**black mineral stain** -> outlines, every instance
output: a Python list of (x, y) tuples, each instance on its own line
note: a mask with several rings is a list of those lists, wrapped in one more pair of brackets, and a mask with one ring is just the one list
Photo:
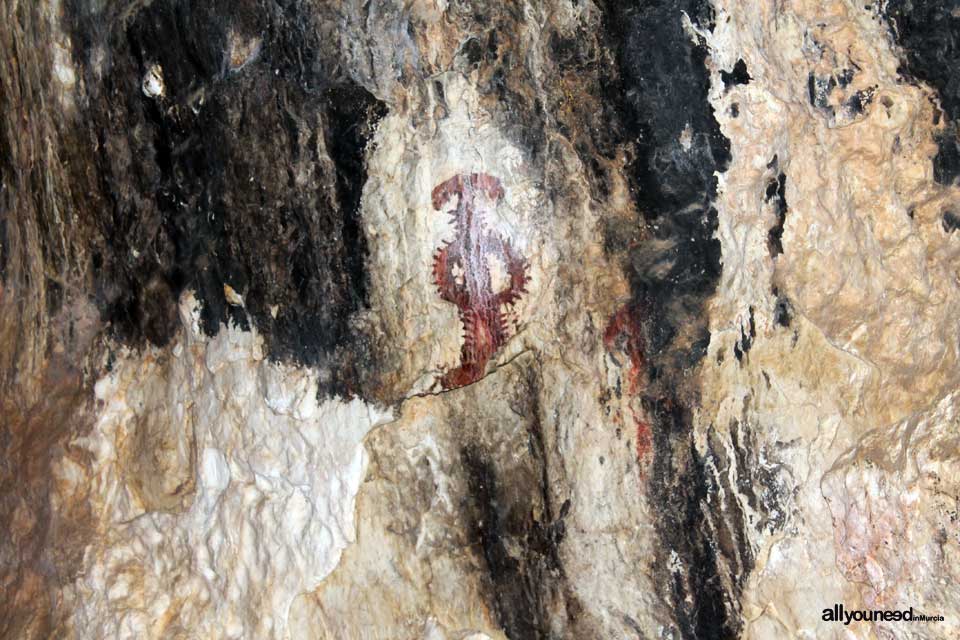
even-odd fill
[(752, 347), (754, 339), (756, 338), (755, 311), (752, 305), (749, 309), (749, 315), (748, 326), (746, 329), (741, 323), (740, 332), (740, 338), (734, 346), (734, 354), (737, 360), (742, 363), (743, 356), (748, 353)]
[(478, 66), (484, 58), (484, 51), (480, 42), (475, 38), (470, 38), (462, 45), (459, 53), (466, 57), (468, 64), (472, 66)]
[(897, 44), (903, 49), (904, 59), (899, 72), (909, 80), (925, 82), (938, 92), (941, 106), (949, 122), (937, 139), (940, 151), (934, 159), (934, 178), (940, 184), (953, 184), (960, 175), (960, 142), (958, 138), (958, 120), (960, 116), (960, 84), (956, 70), (960, 62), (960, 13), (956, 2), (941, 0), (891, 0), (885, 4), (885, 15)]
[[(716, 488), (694, 444), (689, 404), (695, 401), (695, 392), (683, 393), (688, 373), (703, 359), (710, 338), (706, 303), (716, 289), (721, 271), (721, 248), (716, 238), (717, 212), (712, 204), (717, 192), (716, 173), (725, 171), (730, 161), (730, 142), (723, 136), (708, 97), (710, 79), (706, 66), (707, 48), (703, 42), (693, 41), (681, 26), (684, 14), (703, 29), (713, 29), (712, 5), (704, 0), (678, 0), (658, 3), (613, 0), (600, 4), (604, 12), (604, 37), (616, 63), (606, 84), (606, 100), (616, 108), (616, 129), (636, 154), (627, 169), (632, 195), (649, 240), (634, 243), (626, 253), (633, 308), (643, 313), (648, 387), (642, 398), (655, 435), (652, 473), (647, 484), (650, 502), (658, 507), (656, 526), (661, 547), (656, 551), (661, 596), (670, 602), (681, 637), (688, 639), (734, 638), (740, 628), (738, 602), (742, 583), (729, 579), (728, 568), (746, 565), (733, 556), (726, 539), (742, 540), (743, 536), (703, 527), (704, 511), (717, 509)], [(742, 530), (742, 514), (723, 514), (730, 532)], [(745, 65), (738, 64), (728, 76), (730, 82), (750, 80)], [(666, 569), (675, 553), (684, 569), (677, 572)]]
[(933, 161), (933, 167), (934, 179), (941, 184), (954, 184), (960, 176), (960, 140), (956, 122), (952, 122), (946, 130), (935, 137), (939, 150)]
[(461, 461), (468, 480), (468, 489), (473, 501), (476, 515), (472, 524), (474, 537), (479, 541), (488, 571), (496, 591), (495, 608), (499, 622), (510, 638), (521, 637), (535, 637), (536, 629), (533, 618), (537, 611), (531, 612), (527, 606), (519, 606), (519, 602), (528, 605), (531, 598), (525, 591), (518, 562), (506, 548), (498, 498), (498, 481), (492, 463), (484, 457), (480, 451), (468, 447), (461, 450)]
[[(5, 210), (0, 217), (0, 282), (6, 282), (8, 255), (9, 256), (7, 226), (7, 213)], [(4, 185), (0, 185), (0, 192), (7, 187)]]
[(849, 68), (845, 68), (838, 73), (836, 77), (838, 85), (842, 88), (848, 87), (852, 81), (856, 74), (856, 70)]
[(865, 107), (871, 103), (873, 99), (873, 95), (874, 91), (872, 90), (861, 90), (854, 93), (844, 104), (849, 111), (854, 114), (860, 114), (864, 112)]
[[(784, 466), (776, 460), (775, 452), (768, 451), (756, 436), (757, 428), (744, 421), (734, 420), (728, 429), (735, 461), (736, 492), (745, 497), (752, 511), (760, 516), (753, 526), (758, 531), (774, 532), (783, 529), (787, 519), (786, 505), (790, 491), (780, 474)], [(717, 476), (725, 485), (726, 495), (734, 495), (733, 487), (728, 484), (730, 466), (722, 461), (727, 455), (721, 443), (716, 442), (716, 432), (711, 430), (711, 452), (714, 456)], [(747, 544), (738, 544), (737, 556), (746, 560), (743, 567), (753, 562), (752, 552)], [(739, 536), (744, 532), (734, 532), (739, 541), (745, 542), (745, 537)], [(769, 387), (769, 379), (764, 371), (764, 375)], [(733, 500), (731, 508), (738, 509)]]
[[(558, 627), (558, 616), (573, 626), (579, 614), (580, 604), (566, 586), (566, 576), (560, 557), (560, 547), (566, 534), (566, 520), (571, 504), (567, 499), (557, 509), (552, 502), (547, 468), (544, 438), (535, 395), (526, 394), (524, 400), (532, 405), (517, 413), (524, 413), (528, 456), (518, 467), (512, 460), (500, 460), (490, 446), (476, 442), (465, 444), (461, 449), (461, 461), (467, 484), (468, 494), (464, 511), (468, 534), (480, 549), (487, 571), (493, 608), (504, 633), (512, 640), (545, 639), (557, 637), (553, 630)], [(542, 520), (534, 516), (542, 513)]]
[(832, 107), (829, 103), (829, 97), (831, 92), (837, 85), (837, 81), (832, 75), (826, 76), (819, 76), (811, 72), (808, 77), (808, 96), (811, 106), (824, 110), (833, 111)]
[(960, 83), (957, 78), (956, 69), (960, 61), (960, 13), (956, 2), (948, 0), (890, 0), (885, 4), (886, 16), (898, 45), (903, 49), (905, 56), (904, 65), (900, 72), (929, 84), (939, 92), (941, 104), (950, 119), (954, 120), (960, 117)]
[[(247, 0), (192, 2), (157, 0), (122, 16), (114, 5), (98, 10), (79, 0), (68, 1), (67, 15), (88, 95), (89, 136), (98, 143), (92, 161), (100, 175), (100, 215), (96, 223), (102, 237), (102, 264), (96, 284), (98, 306), (118, 338), (133, 343), (167, 344), (177, 328), (176, 301), (184, 289), (195, 290), (201, 305), (201, 325), (206, 334), (214, 336), (225, 322), (260, 330), (273, 358), (326, 368), (324, 393), (356, 394), (369, 354), (365, 339), (354, 330), (350, 319), (367, 304), (366, 244), (359, 213), (360, 194), (366, 180), (365, 149), (376, 121), (386, 112), (384, 104), (340, 72), (337, 47), (325, 36), (336, 18), (302, 4)], [(165, 93), (150, 98), (141, 91), (141, 78), (153, 67), (161, 69)], [(224, 284), (244, 297), (245, 308), (227, 303)]]
[(176, 297), (171, 291), (170, 284), (159, 274), (155, 274), (152, 278), (145, 283), (142, 289), (138, 292), (139, 298), (134, 306), (130, 311), (131, 317), (136, 321), (138, 329), (142, 335), (155, 344), (163, 344), (175, 330), (179, 320), (175, 306), (168, 302)]
[(573, 70), (581, 71), (589, 67), (593, 57), (585, 45), (589, 40), (583, 37), (582, 33), (567, 35), (552, 31), (549, 42), (553, 60), (561, 71)]
[(743, 84), (748, 84), (752, 79), (747, 70), (746, 64), (742, 59), (738, 59), (731, 72), (721, 70), (720, 76), (726, 90), (728, 90), (733, 86)]
[[(608, 84), (608, 99), (616, 106), (623, 138), (635, 142), (635, 160), (628, 168), (633, 197), (651, 235), (657, 242), (640, 243), (628, 255), (629, 272), (636, 308), (651, 309), (647, 355), (655, 365), (678, 370), (690, 367), (703, 357), (709, 336), (703, 305), (715, 289), (720, 273), (720, 243), (715, 237), (717, 214), (711, 203), (718, 187), (715, 172), (724, 172), (730, 161), (730, 142), (723, 136), (707, 97), (711, 81), (705, 65), (707, 50), (703, 43), (692, 42), (679, 21), (683, 11), (699, 24), (710, 25), (713, 15), (708, 2), (690, 0), (674, 3), (612, 2), (605, 5), (606, 39), (617, 60), (616, 75)], [(692, 144), (686, 149), (680, 140), (687, 129)]]
[[(735, 450), (735, 455), (731, 458), (722, 438), (713, 426), (707, 430), (707, 448), (704, 462), (709, 461), (708, 481), (713, 487), (722, 488), (722, 493), (715, 490), (708, 492), (713, 512), (719, 516), (710, 525), (714, 530), (714, 538), (725, 561), (725, 579), (740, 588), (748, 578), (753, 567), (753, 552), (748, 539), (746, 529), (743, 525), (746, 520), (736, 494), (743, 494), (744, 486), (749, 484), (751, 467), (760, 466), (754, 461), (748, 461), (743, 457), (738, 458)], [(731, 444), (735, 445), (737, 436), (731, 435)], [(737, 484), (731, 483), (731, 477), (737, 478)]]
[(62, 307), (64, 296), (63, 286), (57, 281), (48, 278), (45, 284), (47, 290), (46, 311), (48, 317), (53, 317), (59, 312)]
[(942, 217), (942, 225), (945, 232), (951, 233), (960, 228), (960, 217), (952, 211), (948, 210), (943, 212)]
[(774, 309), (774, 321), (777, 325), (785, 328), (789, 327), (792, 321), (793, 314), (791, 305), (788, 298), (780, 293), (774, 288), (774, 294), (776, 298)]
[(470, 67), (477, 70), (476, 85), (481, 94), (491, 96), (496, 125), (525, 152), (532, 165), (539, 166), (543, 160), (543, 153), (546, 146), (548, 125), (540, 98), (533, 98), (528, 88), (534, 80), (524, 59), (526, 46), (519, 41), (526, 17), (518, 4), (512, 3), (483, 3), (451, 3), (445, 17), (477, 37), (479, 42), (486, 42), (476, 54), (483, 52), (483, 59)]
[(785, 195), (786, 181), (786, 173), (780, 172), (775, 180), (771, 180), (768, 184), (765, 193), (765, 202), (774, 201), (774, 211), (776, 218), (776, 222), (768, 232), (768, 249), (772, 258), (783, 253), (782, 239), (788, 206)]
[(850, 92), (844, 91), (852, 82), (856, 74), (855, 69), (845, 68), (823, 75), (811, 72), (808, 76), (807, 86), (809, 102), (825, 116), (832, 119), (837, 115), (837, 110), (831, 99), (836, 89), (836, 99), (840, 107), (840, 115), (846, 119), (852, 119), (863, 113), (865, 109), (872, 101), (876, 87), (869, 88)]
[[(699, 640), (726, 640), (738, 637), (737, 600), (744, 581), (753, 566), (742, 529), (742, 513), (724, 509), (718, 502), (717, 481), (694, 444), (689, 410), (667, 398), (647, 405), (648, 414), (654, 416), (657, 428), (653, 430), (656, 453), (652, 462), (651, 497), (659, 512), (654, 524), (665, 547), (661, 561), (666, 562), (673, 553), (683, 561), (683, 571), (665, 571), (658, 575), (663, 587), (670, 593), (675, 609), (675, 617), (682, 637)], [(704, 519), (705, 510), (713, 515), (714, 526)]]

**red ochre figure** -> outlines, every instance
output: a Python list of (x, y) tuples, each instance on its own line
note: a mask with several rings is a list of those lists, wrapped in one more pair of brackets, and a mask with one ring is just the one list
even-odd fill
[(610, 319), (604, 334), (604, 345), (608, 352), (613, 353), (620, 347), (630, 357), (629, 382), (629, 393), (634, 396), (640, 387), (640, 379), (645, 361), (644, 353), (645, 345), (642, 326), (639, 313), (630, 305), (624, 305)]
[[(625, 352), (631, 361), (627, 372), (628, 392), (631, 396), (636, 396), (642, 390), (645, 359), (645, 343), (640, 311), (629, 304), (623, 306), (611, 318), (604, 333), (604, 346), (610, 354), (620, 351)], [(650, 424), (644, 420), (636, 409), (631, 409), (636, 429), (636, 453), (638, 460), (643, 461), (652, 450), (652, 432)]]
[[(503, 199), (504, 191), (499, 179), (483, 173), (458, 175), (436, 186), (432, 192), (432, 206), (439, 211), (454, 196), (458, 197), (457, 207), (452, 213), (456, 234), (453, 240), (445, 242), (435, 255), (433, 268), (434, 278), (441, 298), (456, 305), (465, 332), (460, 366), (445, 373), (440, 379), (444, 389), (458, 388), (475, 382), (483, 376), (487, 364), (508, 338), (506, 307), (514, 305), (526, 291), (528, 265), (525, 259), (515, 251), (508, 240), (486, 228), (484, 217), (486, 203), (478, 198), (481, 194), (496, 205)], [(491, 258), (501, 262), (506, 271), (507, 286), (499, 291), (494, 291), (491, 269)]]

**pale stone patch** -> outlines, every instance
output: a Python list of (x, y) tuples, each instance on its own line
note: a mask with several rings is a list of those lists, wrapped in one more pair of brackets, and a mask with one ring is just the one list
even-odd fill
[[(64, 488), (87, 485), (101, 533), (86, 550), (80, 578), (65, 591), (78, 637), (119, 638), (183, 637), (228, 638), (286, 638), (288, 610), (298, 594), (314, 589), (335, 566), (344, 547), (354, 538), (354, 499), (367, 462), (361, 439), (371, 428), (390, 419), (390, 414), (357, 400), (317, 400), (317, 373), (307, 369), (265, 361), (259, 335), (224, 326), (214, 339), (199, 332), (196, 302), (187, 294), (180, 308), (185, 327), (172, 350), (122, 353), (110, 373), (95, 385), (101, 408), (94, 432), (73, 442), (90, 453), (93, 461), (88, 471), (66, 461), (56, 470)], [(143, 430), (153, 414), (152, 428)]]

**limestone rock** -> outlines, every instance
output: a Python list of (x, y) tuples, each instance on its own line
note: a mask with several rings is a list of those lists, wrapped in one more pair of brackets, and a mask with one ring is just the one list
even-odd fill
[[(0, 528), (0, 638), (385, 638), (439, 640), (599, 638), (951, 638), (960, 634), (960, 439), (958, 435), (960, 196), (960, 9), (950, 0), (714, 0), (326, 1), (220, 0), (0, 2)], [(872, 613), (905, 610), (937, 620), (906, 621)]]

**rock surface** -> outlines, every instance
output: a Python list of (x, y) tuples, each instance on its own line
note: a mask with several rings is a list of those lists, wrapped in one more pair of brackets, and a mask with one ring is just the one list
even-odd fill
[[(0, 520), (0, 638), (402, 638), (436, 640), (566, 638), (951, 638), (960, 634), (960, 344), (957, 339), (960, 206), (960, 6), (948, 0), (760, 0), (335, 1), (11, 0), (0, 4)], [(848, 610), (914, 610), (938, 621), (826, 620), (838, 603)]]

